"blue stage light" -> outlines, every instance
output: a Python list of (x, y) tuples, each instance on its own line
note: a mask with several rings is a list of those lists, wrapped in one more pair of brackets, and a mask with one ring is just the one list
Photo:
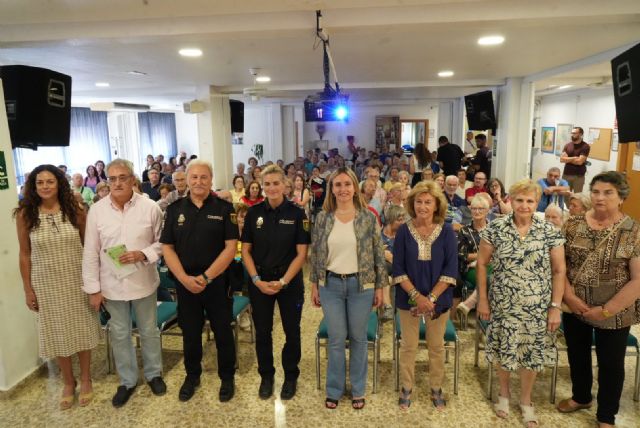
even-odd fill
[(336, 119), (340, 120), (344, 120), (347, 118), (348, 114), (348, 109), (344, 106), (338, 106), (335, 111), (335, 115)]

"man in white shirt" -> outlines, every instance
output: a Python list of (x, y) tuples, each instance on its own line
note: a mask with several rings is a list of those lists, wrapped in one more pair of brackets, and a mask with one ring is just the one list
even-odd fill
[[(156, 267), (161, 251), (160, 237), (163, 217), (161, 210), (155, 202), (134, 192), (133, 187), (135, 179), (132, 162), (118, 158), (108, 165), (107, 173), (111, 191), (109, 196), (94, 204), (88, 215), (85, 235), (83, 261), (83, 290), (88, 293), (91, 306), (97, 311), (103, 303), (110, 315), (109, 328), (114, 359), (120, 379), (120, 385), (112, 400), (113, 407), (122, 407), (134, 392), (138, 382), (138, 368), (135, 349), (131, 340), (132, 308), (135, 315), (136, 323), (140, 336), (145, 379), (155, 395), (162, 395), (167, 391), (162, 376), (161, 342), (157, 322), (157, 307), (156, 290), (159, 284), (159, 277)], [(118, 266), (110, 256), (118, 246), (124, 246), (124, 252), (117, 256)]]
[(176, 201), (186, 196), (188, 188), (187, 183), (186, 173), (183, 171), (177, 171), (172, 174), (172, 182), (175, 187), (175, 190), (171, 191), (166, 198), (162, 199), (157, 202), (162, 211), (166, 211), (167, 206)]

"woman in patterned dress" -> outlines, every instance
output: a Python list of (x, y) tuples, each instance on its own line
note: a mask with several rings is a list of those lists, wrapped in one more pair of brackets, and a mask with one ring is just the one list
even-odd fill
[(600, 427), (614, 426), (625, 376), (624, 362), (630, 325), (640, 322), (640, 224), (621, 211), (622, 202), (630, 195), (630, 187), (623, 174), (611, 171), (595, 175), (590, 185), (592, 207), (584, 214), (572, 216), (565, 225), (567, 277), (564, 300), (573, 313), (564, 313), (563, 318), (572, 385), (572, 396), (558, 403), (558, 411), (565, 413), (592, 407), (592, 337), (595, 337), (595, 347), (598, 363), (597, 419)]
[[(500, 390), (495, 410), (498, 417), (508, 418), (510, 393), (509, 384), (510, 372), (518, 371), (521, 384), (520, 405), (525, 425), (529, 428), (539, 426), (531, 400), (531, 393), (536, 376), (556, 355), (552, 333), (559, 327), (565, 271), (563, 237), (551, 224), (534, 216), (541, 193), (541, 187), (527, 178), (513, 185), (510, 190), (513, 213), (492, 221), (482, 233), (477, 263), (477, 281), (479, 297), (478, 314), (482, 320), (488, 320), (486, 355), (489, 362), (496, 366), (500, 385)], [(490, 293), (488, 293), (486, 275), (489, 261), (493, 267)]]
[(62, 172), (53, 165), (40, 165), (32, 171), (25, 186), (25, 195), (13, 213), (16, 219), (20, 251), (19, 260), (27, 307), (38, 314), (39, 326), (39, 355), (45, 359), (56, 358), (62, 374), (64, 385), (59, 407), (64, 410), (73, 406), (76, 384), (72, 369), (71, 355), (78, 354), (81, 369), (79, 404), (84, 407), (92, 400), (92, 386), (90, 370), (90, 350), (98, 344), (100, 329), (96, 314), (89, 305), (87, 296), (82, 290), (81, 264), (82, 260), (82, 244), (86, 215), (76, 202), (67, 180)]

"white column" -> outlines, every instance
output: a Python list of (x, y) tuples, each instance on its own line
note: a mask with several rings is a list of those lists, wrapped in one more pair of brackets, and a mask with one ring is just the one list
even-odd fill
[(498, 88), (498, 128), (494, 143), (497, 147), (496, 154), (492, 161), (492, 176), (501, 179), (507, 188), (519, 180), (530, 176), (531, 131), (533, 118), (534, 96), (534, 88), (532, 83), (525, 82), (523, 78), (508, 78), (505, 85)]
[(234, 170), (232, 163), (232, 155), (230, 113), (229, 100), (228, 96), (217, 92), (214, 87), (206, 87), (198, 88), (198, 99), (206, 103), (207, 109), (198, 115), (199, 158), (211, 162), (213, 166), (213, 189), (230, 189)]
[[(3, 226), (0, 230), (0, 283), (0, 390), (7, 390), (11, 388), (39, 367), (37, 330), (34, 314), (27, 309), (19, 269), (18, 259), (19, 249), (15, 224), (12, 218), (12, 210), (17, 206), (17, 196), (15, 174), (11, 145), (6, 112), (5, 108), (0, 108), (0, 149), (4, 154), (6, 165), (6, 173), (9, 183), (9, 189), (0, 190), (0, 222)], [(1, 81), (0, 84), (0, 106), (4, 106), (4, 96)]]

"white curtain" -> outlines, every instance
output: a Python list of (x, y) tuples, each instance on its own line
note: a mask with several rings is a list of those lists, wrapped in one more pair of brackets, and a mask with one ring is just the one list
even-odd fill
[(168, 161), (169, 157), (176, 156), (177, 152), (177, 142), (175, 118), (175, 113), (146, 112), (144, 113), (138, 113), (138, 120), (140, 135), (140, 153), (144, 156), (151, 154), (155, 157), (160, 154), (164, 155), (166, 161)]

